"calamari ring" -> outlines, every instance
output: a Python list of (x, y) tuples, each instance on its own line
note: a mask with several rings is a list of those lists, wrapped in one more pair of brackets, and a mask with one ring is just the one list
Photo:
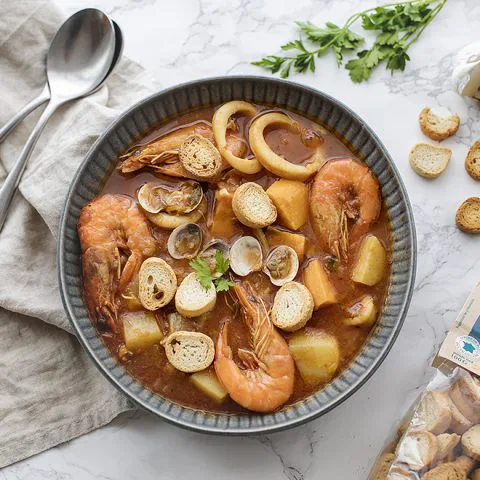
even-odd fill
[(198, 222), (201, 218), (206, 216), (207, 210), (207, 202), (204, 197), (198, 207), (193, 211), (187, 214), (182, 215), (170, 214), (165, 212), (161, 212), (154, 214), (145, 211), (145, 214), (150, 221), (155, 225), (161, 228), (172, 230), (181, 225)]
[(260, 163), (268, 170), (278, 176), (286, 179), (304, 181), (317, 171), (324, 162), (324, 158), (319, 147), (312, 156), (309, 164), (305, 165), (296, 165), (274, 153), (265, 140), (263, 133), (266, 127), (273, 124), (285, 126), (292, 128), (298, 128), (298, 124), (293, 120), (283, 113), (268, 113), (255, 119), (250, 127), (249, 134), (249, 141), (251, 149)]
[(250, 103), (243, 101), (231, 101), (220, 107), (214, 114), (212, 121), (212, 126), (215, 143), (223, 158), (236, 170), (245, 174), (253, 174), (257, 173), (262, 169), (262, 165), (258, 160), (241, 158), (233, 154), (227, 147), (226, 133), (229, 120), (231, 116), (238, 112), (245, 113), (250, 116), (254, 116), (257, 112), (256, 108)]

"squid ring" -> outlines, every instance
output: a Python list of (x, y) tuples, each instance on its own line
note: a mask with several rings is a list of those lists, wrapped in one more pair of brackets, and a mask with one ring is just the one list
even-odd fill
[(246, 159), (235, 156), (227, 147), (226, 132), (229, 119), (234, 114), (240, 112), (245, 113), (251, 116), (255, 115), (257, 111), (253, 105), (244, 101), (231, 101), (220, 107), (215, 113), (212, 120), (213, 135), (218, 149), (223, 158), (235, 169), (240, 172), (246, 174), (254, 174), (259, 172), (262, 168), (262, 164), (257, 159)]
[(170, 230), (174, 229), (181, 225), (198, 222), (201, 218), (205, 216), (207, 212), (207, 203), (204, 197), (198, 207), (190, 213), (181, 215), (172, 214), (166, 213), (168, 212), (150, 213), (145, 211), (145, 214), (152, 223), (158, 227)]
[(319, 148), (312, 156), (310, 163), (306, 165), (297, 165), (290, 162), (276, 154), (269, 146), (265, 140), (263, 133), (266, 127), (273, 124), (285, 126), (292, 128), (298, 128), (298, 124), (288, 116), (282, 113), (268, 113), (255, 119), (250, 127), (249, 134), (249, 141), (251, 149), (260, 163), (268, 170), (278, 176), (286, 179), (304, 181), (317, 171), (324, 162), (323, 156)]

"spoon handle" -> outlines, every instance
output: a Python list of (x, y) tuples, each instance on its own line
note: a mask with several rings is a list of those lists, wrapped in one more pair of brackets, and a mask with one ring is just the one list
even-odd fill
[(39, 137), (51, 115), (55, 112), (60, 103), (50, 101), (40, 117), (38, 121), (26, 142), (18, 158), (13, 167), (8, 174), (6, 180), (0, 188), (0, 231), (2, 230), (8, 211), (9, 206), (20, 181), (30, 156), (36, 144)]
[(50, 98), (50, 92), (49, 87), (46, 82), (44, 87), (40, 93), (26, 105), (16, 114), (11, 118), (7, 122), (4, 126), (0, 128), (0, 143), (4, 140), (15, 126), (29, 114), (44, 103)]

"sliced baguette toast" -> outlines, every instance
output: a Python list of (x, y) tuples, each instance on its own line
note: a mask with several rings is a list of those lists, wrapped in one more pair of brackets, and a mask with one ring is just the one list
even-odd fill
[(221, 155), (213, 143), (206, 138), (197, 134), (195, 134), (188, 137), (182, 144), (179, 149), (179, 160), (184, 169), (196, 178), (200, 180), (209, 180), (218, 176), (222, 170), (223, 166)]
[(207, 289), (202, 286), (199, 280), (197, 273), (191, 273), (185, 277), (178, 288), (175, 297), (175, 305), (178, 312), (182, 315), (188, 318), (197, 317), (212, 310), (215, 306), (216, 302), (216, 290), (213, 284)]
[(295, 331), (305, 326), (312, 316), (314, 305), (313, 298), (309, 290), (302, 284), (294, 281), (285, 283), (278, 291), (275, 296), (272, 309), (272, 322), (280, 329), (291, 332)]
[(139, 300), (146, 309), (153, 311), (163, 307), (171, 301), (177, 289), (177, 279), (174, 271), (162, 258), (152, 257), (145, 260), (142, 264), (139, 274)]
[(414, 146), (410, 152), (409, 159), (411, 166), (417, 174), (430, 179), (436, 178), (442, 174), (447, 167), (452, 154), (452, 152), (449, 148), (423, 143), (419, 143)]
[(462, 436), (462, 440), (461, 440), (464, 451), (468, 456), (475, 460), (480, 461), (480, 423), (472, 427), (466, 432)]
[(232, 204), (232, 208), (236, 216), (241, 223), (252, 228), (262, 228), (272, 224), (277, 219), (277, 209), (270, 198), (261, 186), (253, 182), (247, 182), (238, 187), (233, 195)]
[(470, 197), (463, 202), (457, 210), (455, 219), (457, 225), (459, 229), (467, 233), (480, 233), (480, 197)]
[(164, 343), (165, 350), (168, 361), (178, 370), (188, 373), (196, 372), (208, 368), (213, 361), (215, 352), (214, 343), (210, 337), (200, 332), (182, 331), (177, 331), (168, 336)]
[(480, 181), (480, 141), (476, 141), (470, 148), (465, 161), (465, 168), (468, 174), (475, 180)]
[(440, 141), (445, 139), (455, 134), (460, 126), (460, 119), (458, 114), (443, 116), (437, 114), (428, 107), (424, 107), (420, 113), (419, 120), (421, 131), (427, 136), (433, 140)]

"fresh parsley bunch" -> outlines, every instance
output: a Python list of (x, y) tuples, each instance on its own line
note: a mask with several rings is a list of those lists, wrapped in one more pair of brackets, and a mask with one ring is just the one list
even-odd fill
[(223, 276), (228, 270), (230, 266), (229, 259), (223, 256), (221, 251), (217, 249), (215, 256), (215, 271), (222, 276), (215, 278), (211, 271), (210, 266), (206, 260), (201, 257), (191, 260), (189, 264), (197, 274), (201, 285), (207, 290), (210, 288), (212, 281), (214, 284), (217, 292), (228, 291), (230, 287), (234, 285), (234, 283)]
[[(353, 82), (361, 82), (369, 79), (373, 70), (382, 62), (386, 62), (386, 66), (392, 73), (396, 70), (403, 71), (410, 58), (407, 52), (412, 44), (418, 39), (424, 30), (442, 9), (447, 0), (409, 0), (368, 9), (351, 15), (342, 27), (330, 22), (326, 23), (324, 27), (319, 27), (309, 22), (297, 22), (297, 26), (309, 41), (318, 48), (309, 50), (301, 39), (289, 42), (280, 48), (289, 53), (283, 56), (271, 55), (253, 63), (285, 78), (289, 76), (292, 69), (296, 72), (303, 73), (308, 71), (315, 72), (316, 59), (333, 50), (338, 66), (343, 64), (345, 54), (357, 53), (357, 56), (349, 60), (345, 65)], [(352, 31), (350, 27), (360, 20), (363, 30), (377, 32), (377, 36), (371, 48), (358, 51), (365, 42), (364, 37)]]

